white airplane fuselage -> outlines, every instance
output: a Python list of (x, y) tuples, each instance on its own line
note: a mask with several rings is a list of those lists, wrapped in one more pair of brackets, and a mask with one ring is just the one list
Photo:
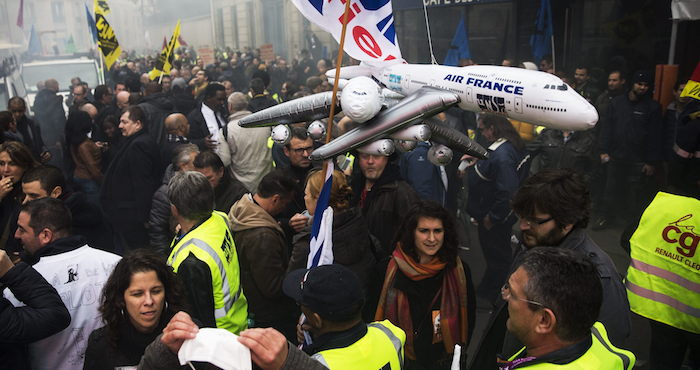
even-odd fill
[(482, 65), (462, 67), (456, 67), (436, 65), (396, 64), (382, 69), (373, 75), (389, 89), (404, 95), (409, 95), (424, 86), (431, 86), (453, 92), (459, 95), (461, 102), (457, 105), (462, 109), (477, 112), (489, 112), (503, 114), (512, 119), (563, 130), (586, 130), (591, 128), (598, 122), (598, 114), (595, 108), (557, 76), (547, 73), (518, 68)]

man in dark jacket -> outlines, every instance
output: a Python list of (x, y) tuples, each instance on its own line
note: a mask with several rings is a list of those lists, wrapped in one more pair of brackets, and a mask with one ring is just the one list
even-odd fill
[(200, 153), (198, 147), (193, 144), (183, 144), (176, 148), (170, 164), (166, 169), (163, 178), (162, 185), (158, 188), (154, 194), (148, 220), (148, 230), (150, 247), (166, 257), (169, 253), (174, 234), (174, 224), (171, 219), (171, 215), (170, 202), (167, 196), (167, 190), (169, 182), (176, 172), (181, 171), (194, 171), (194, 165), (193, 163), (196, 156)]
[(131, 249), (142, 248), (148, 246), (148, 238), (145, 226), (149, 211), (152, 197), (160, 179), (159, 174), (160, 159), (158, 149), (152, 138), (147, 134), (147, 122), (143, 110), (137, 106), (130, 106), (121, 117), (119, 126), (124, 137), (124, 141), (112, 160), (104, 176), (100, 197), (102, 207), (114, 230), (115, 251), (122, 253)]
[(198, 145), (202, 151), (209, 149), (214, 150), (220, 141), (222, 145), (226, 138), (218, 138), (218, 131), (227, 124), (225, 111), (226, 93), (223, 85), (216, 83), (212, 83), (207, 86), (202, 94), (203, 100), (188, 114), (187, 118), (190, 125), (190, 133), (189, 137), (190, 141)]
[(60, 169), (49, 165), (45, 165), (32, 168), (26, 171), (22, 178), (22, 190), (25, 195), (24, 203), (37, 199), (49, 197), (62, 200), (70, 210), (73, 222), (71, 231), (86, 238), (90, 246), (103, 250), (112, 251), (112, 243), (111, 232), (105, 223), (99, 206), (88, 200), (83, 193), (68, 190), (65, 179)]
[(254, 113), (273, 106), (278, 103), (275, 101), (266, 94), (265, 93), (265, 84), (262, 79), (258, 78), (253, 78), (250, 83), (250, 87), (251, 93), (253, 97), (250, 101), (248, 106), (248, 110)]
[(282, 293), (282, 283), (287, 270), (289, 259), (289, 248), (282, 229), (274, 217), (284, 209), (294, 196), (296, 184), (284, 171), (277, 169), (267, 174), (260, 182), (257, 193), (244, 195), (231, 209), (229, 216), (234, 239), (241, 263), (241, 278), (246, 295), (249, 300), (249, 314), (256, 327), (272, 327), (280, 331), (290, 340), (295, 340), (297, 309), (293, 301)]
[(144, 97), (139, 105), (143, 110), (149, 123), (149, 127), (148, 131), (156, 143), (160, 146), (164, 143), (166, 136), (164, 122), (167, 116), (174, 111), (174, 107), (170, 99), (162, 91), (162, 86), (155, 81), (151, 81), (145, 86)]
[(43, 140), (51, 154), (51, 159), (49, 163), (62, 169), (63, 163), (62, 146), (64, 142), (64, 129), (66, 118), (63, 106), (63, 96), (56, 94), (59, 90), (58, 82), (54, 79), (49, 79), (45, 81), (45, 88), (37, 93), (32, 110), (35, 114), (35, 119), (41, 130)]
[(356, 159), (360, 172), (353, 178), (352, 187), (354, 194), (351, 204), (360, 208), (367, 221), (370, 233), (378, 239), (385, 255), (390, 255), (394, 248), (393, 241), (404, 217), (419, 198), (411, 186), (401, 179), (398, 167), (390, 161), (390, 157), (360, 152)]
[(57, 292), (40, 274), (29, 265), (23, 262), (13, 265), (5, 250), (0, 250), (0, 283), (3, 289), (8, 288), (18, 300), (25, 304), (21, 307), (15, 307), (7, 299), (0, 297), (0, 337), (3, 343), (0, 353), (0, 362), (4, 368), (21, 370), (29, 369), (24, 344), (40, 340), (57, 333), (66, 328), (70, 322), (70, 315)]
[[(513, 200), (513, 209), (520, 218), (519, 227), (522, 234), (520, 238), (522, 244), (517, 248), (511, 272), (519, 265), (523, 255), (527, 250), (540, 246), (573, 250), (588, 256), (597, 269), (603, 292), (603, 298), (597, 322), (603, 323), (613, 344), (621, 345), (630, 332), (630, 310), (625, 288), (612, 260), (585, 232), (589, 218), (590, 204), (587, 188), (580, 175), (568, 170), (558, 169), (554, 170), (543, 170), (529, 178), (518, 191)], [(477, 369), (493, 367), (494, 356), (499, 352), (503, 339), (508, 312), (506, 302), (498, 298), (486, 330), (486, 334), (479, 345), (476, 358), (472, 368)], [(513, 353), (521, 347), (511, 340), (506, 340), (506, 346), (511, 348), (503, 349), (502, 353)]]
[(45, 162), (51, 159), (51, 155), (44, 144), (39, 126), (31, 119), (26, 114), (26, 102), (20, 97), (13, 97), (8, 102), (8, 108), (12, 114), (17, 124), (17, 129), (22, 135), (24, 144), (30, 149), (36, 161)]
[(601, 124), (599, 135), (600, 161), (607, 164), (607, 181), (603, 199), (603, 216), (595, 222), (594, 227), (598, 229), (609, 227), (617, 216), (624, 216), (629, 222), (640, 215), (642, 211), (651, 200), (655, 191), (653, 182), (653, 178), (663, 154), (663, 137), (660, 105), (651, 98), (648, 93), (653, 82), (653, 75), (645, 70), (634, 73), (632, 80), (633, 84), (629, 92), (614, 99), (610, 104), (606, 118)]
[(215, 196), (214, 209), (223, 212), (228, 212), (233, 204), (239, 200), (242, 196), (248, 192), (246, 187), (232, 175), (230, 171), (224, 165), (218, 155), (211, 151), (206, 151), (201, 153), (195, 158), (194, 163), (195, 170), (203, 174), (208, 179), (214, 190)]
[(533, 165), (532, 172), (536, 172), (542, 169), (553, 168), (571, 168), (576, 170), (588, 179), (592, 169), (591, 152), (595, 144), (593, 134), (590, 130), (586, 131), (566, 131), (551, 129), (545, 129), (533, 140), (526, 144), (526, 148), (533, 158)]

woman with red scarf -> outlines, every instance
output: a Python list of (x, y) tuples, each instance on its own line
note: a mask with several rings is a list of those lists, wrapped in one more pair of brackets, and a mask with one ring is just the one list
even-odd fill
[(388, 319), (406, 332), (405, 356), (407, 369), (449, 369), (455, 344), (463, 345), (462, 353), (466, 353), (466, 349), (474, 323), (475, 309), (475, 299), (469, 266), (458, 258), (458, 240), (453, 221), (446, 210), (437, 203), (430, 201), (421, 201), (409, 212), (398, 232), (396, 246), (388, 265), (375, 319), (380, 320)]

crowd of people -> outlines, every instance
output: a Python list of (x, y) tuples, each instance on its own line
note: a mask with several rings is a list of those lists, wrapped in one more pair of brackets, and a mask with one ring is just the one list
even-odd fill
[[(203, 327), (220, 328), (239, 335), (239, 342), (250, 349), (254, 364), (265, 369), (449, 369), (454, 360), (477, 369), (512, 369), (556, 364), (580, 368), (633, 368), (636, 357), (621, 347), (630, 333), (630, 303), (622, 278), (608, 255), (587, 235), (586, 228), (624, 227), (628, 240), (657, 190), (664, 189), (698, 198), (698, 180), (697, 151), (698, 102), (680, 98), (681, 84), (677, 85), (675, 101), (664, 111), (649, 95), (654, 77), (646, 71), (609, 70), (607, 88), (602, 94), (587, 67), (579, 66), (568, 83), (599, 110), (600, 120), (595, 129), (582, 132), (541, 129), (494, 114), (476, 114), (452, 108), (435, 117), (444, 124), (472, 136), (491, 152), (488, 161), (458, 155), (445, 167), (427, 161), (429, 143), (422, 143), (412, 152), (384, 156), (356, 150), (337, 163), (330, 192), (333, 264), (310, 268), (311, 229), (324, 180), (323, 166), (308, 159), (319, 144), (307, 132), (308, 121), (292, 125), (287, 144), (273, 143), (270, 128), (240, 128), (237, 121), (250, 114), (285, 101), (332, 89), (324, 73), (333, 65), (324, 59), (314, 62), (307, 50), (289, 65), (283, 57), (263, 62), (255, 50), (241, 53), (217, 53), (216, 63), (207, 65), (185, 52), (168, 73), (150, 81), (151, 59), (132, 59), (111, 69), (107, 84), (91, 87), (75, 77), (65, 112), (56, 79), (46, 80), (30, 110), (23, 98), (11, 98), (6, 112), (0, 112), (0, 244), (0, 281), (7, 289), (1, 302), (0, 361), (11, 368), (53, 369), (178, 368), (177, 350)], [(469, 262), (459, 255), (468, 245), (465, 222), (475, 224), (486, 264), (484, 279), (475, 285)], [(492, 309), (484, 337), (474, 337), (477, 300)], [(354, 125), (341, 115), (331, 124), (334, 137), (348, 131)], [(477, 340), (475, 356), (466, 359), (466, 347)], [(698, 355), (698, 333), (687, 341)], [(555, 73), (545, 57), (539, 69)], [(676, 348), (676, 358), (685, 356), (685, 346)], [(456, 346), (461, 346), (461, 357), (454, 358)]]

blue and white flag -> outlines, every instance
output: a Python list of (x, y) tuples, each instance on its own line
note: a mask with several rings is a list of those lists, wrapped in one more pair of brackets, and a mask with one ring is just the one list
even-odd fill
[(551, 42), (553, 34), (553, 27), (551, 5), (549, 0), (541, 0), (541, 5), (538, 11), (537, 18), (535, 24), (535, 32), (531, 35), (530, 44), (532, 48), (533, 57), (537, 63), (545, 56), (552, 53), (552, 47)]
[(330, 158), (327, 162), (327, 169), (324, 183), (317, 202), (313, 220), (310, 244), (310, 251), (307, 262), (307, 269), (321, 265), (332, 264), (334, 260), (332, 248), (333, 210), (329, 205), (332, 183), (332, 174), (334, 170), (333, 162)]
[(442, 65), (454, 66), (458, 66), (460, 59), (470, 59), (471, 57), (469, 42), (467, 34), (467, 28), (466, 28), (464, 16), (463, 15), (454, 35), (447, 54)]
[(98, 37), (96, 24), (88, 7), (86, 3), (85, 6), (86, 16), (88, 27), (89, 29), (92, 37), (93, 43), (97, 43)]

